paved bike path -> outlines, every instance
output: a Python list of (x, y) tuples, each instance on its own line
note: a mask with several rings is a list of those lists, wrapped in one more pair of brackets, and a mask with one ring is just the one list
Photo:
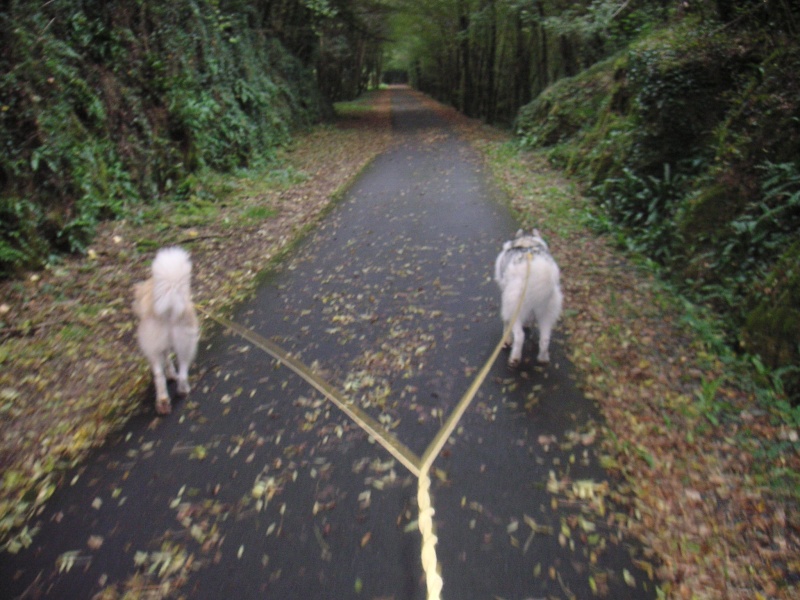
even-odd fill
[[(1, 597), (89, 598), (103, 590), (135, 590), (139, 597), (233, 598), (416, 599), (425, 597), (416, 526), (416, 480), (317, 392), (252, 343), (207, 323), (193, 376), (194, 390), (168, 418), (154, 419), (151, 412), (131, 420), (125, 431), (77, 470), (70, 485), (57, 492), (40, 517), (32, 545), (17, 555), (0, 554)], [(496, 285), (491, 280), (494, 257), (517, 227), (473, 150), (411, 91), (395, 90), (392, 97), (393, 125), (399, 143), (376, 159), (320, 225), (234, 314), (232, 319), (291, 352), (387, 428), (416, 454), (422, 454), (492, 351), (501, 333)], [(565, 356), (563, 335), (557, 329), (547, 368), (533, 364), (535, 339), (528, 341), (520, 370), (508, 371), (503, 353), (435, 464), (442, 472), (432, 487), (445, 598), (652, 598), (654, 583), (631, 561), (637, 550), (610, 525), (606, 476), (599, 467), (595, 408), (575, 388)]]

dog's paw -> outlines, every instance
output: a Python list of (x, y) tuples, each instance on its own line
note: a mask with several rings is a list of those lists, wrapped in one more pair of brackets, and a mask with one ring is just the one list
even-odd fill
[(507, 363), (508, 367), (512, 369), (514, 369), (518, 368), (520, 364), (520, 360), (518, 359), (509, 359)]
[(158, 399), (155, 406), (157, 414), (162, 415), (167, 415), (171, 413), (171, 404), (169, 398), (164, 399)]
[(549, 364), (550, 362), (550, 358), (549, 353), (540, 353), (537, 358), (537, 362), (541, 364)]
[(191, 387), (188, 381), (183, 380), (179, 380), (177, 386), (177, 392), (180, 396), (184, 397), (188, 395), (191, 391)]

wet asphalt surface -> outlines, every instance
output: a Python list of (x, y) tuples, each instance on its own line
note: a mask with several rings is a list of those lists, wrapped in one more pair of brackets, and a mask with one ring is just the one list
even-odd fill
[[(192, 378), (194, 390), (167, 418), (156, 418), (151, 406), (71, 475), (40, 516), (32, 545), (15, 555), (0, 554), (0, 597), (90, 598), (104, 589), (137, 590), (133, 597), (348, 599), (420, 599), (425, 597), (416, 520), (416, 480), (382, 448), (304, 382), (255, 346), (207, 321)], [(267, 274), (256, 296), (239, 308), (231, 318), (290, 351), (385, 426), (417, 455), (421, 455), (493, 350), (501, 333), (497, 287), (491, 279), (496, 253), (517, 227), (473, 152), (435, 113), (424, 110), (410, 91), (393, 91), (393, 124), (399, 143), (374, 161), (319, 227), (292, 252), (278, 272)], [(620, 537), (607, 518), (614, 510), (603, 490), (607, 475), (598, 467), (595, 408), (576, 390), (565, 355), (563, 332), (557, 327), (551, 349), (552, 363), (544, 368), (533, 364), (536, 332), (527, 342), (520, 370), (508, 370), (504, 351), (434, 465), (441, 470), (432, 487), (445, 599), (652, 598), (654, 584), (638, 566), (636, 545)]]

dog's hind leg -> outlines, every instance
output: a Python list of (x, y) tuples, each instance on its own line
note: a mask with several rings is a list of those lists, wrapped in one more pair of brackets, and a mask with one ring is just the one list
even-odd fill
[[(505, 349), (511, 347), (511, 353), (508, 360), (509, 367), (516, 367), (520, 361), (522, 348), (524, 340), (523, 320), (517, 314), (520, 309), (519, 302), (521, 291), (517, 286), (506, 286), (503, 291), (501, 301), (501, 317), (503, 324), (503, 331), (509, 330), (507, 335), (503, 341)], [(512, 324), (511, 319), (516, 319)]]
[(167, 414), (171, 413), (170, 401), (167, 389), (165, 366), (167, 355), (168, 339), (161, 326), (155, 320), (147, 319), (141, 322), (137, 331), (139, 344), (151, 368), (156, 392), (156, 413), (161, 414)]
[(510, 355), (508, 361), (508, 366), (515, 369), (520, 363), (525, 336), (522, 321), (518, 318), (514, 323), (512, 329), (512, 338), (513, 340)]
[(539, 332), (539, 349), (537, 361), (541, 363), (550, 363), (549, 347), (552, 330), (556, 323), (560, 314), (562, 301), (560, 292), (557, 292), (551, 299), (545, 311), (537, 315), (537, 320)]
[(503, 321), (503, 335), (505, 336), (503, 340), (503, 348), (507, 350), (511, 348), (513, 340), (513, 334), (510, 329), (507, 336), (504, 335), (509, 326), (509, 324), (505, 321)]
[(191, 389), (189, 382), (188, 373), (191, 362), (191, 360), (186, 360), (185, 358), (179, 357), (178, 367), (177, 388), (177, 393), (182, 396), (186, 396), (190, 393)]
[(196, 353), (198, 338), (198, 330), (194, 327), (182, 327), (175, 336), (174, 343), (174, 348), (178, 363), (177, 382), (177, 392), (182, 396), (188, 395), (192, 388), (189, 383), (188, 372)]
[(182, 396), (186, 396), (190, 393), (191, 389), (188, 378), (189, 363), (179, 363), (177, 385), (177, 393)]
[(540, 363), (550, 363), (549, 346), (552, 327), (552, 324), (547, 324), (545, 325), (540, 325), (539, 330), (539, 350), (537, 360)]
[(171, 413), (171, 405), (167, 389), (166, 378), (164, 368), (164, 364), (160, 356), (150, 360), (150, 364), (156, 390), (156, 413), (163, 415)]

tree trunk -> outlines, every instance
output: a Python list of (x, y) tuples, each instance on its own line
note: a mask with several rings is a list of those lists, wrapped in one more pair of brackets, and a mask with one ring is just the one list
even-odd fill
[(518, 11), (515, 18), (516, 34), (516, 48), (514, 66), (515, 73), (514, 82), (515, 89), (514, 94), (515, 107), (512, 107), (514, 113), (520, 107), (530, 102), (532, 98), (531, 93), (531, 77), (530, 68), (531, 64), (530, 49), (526, 43), (526, 37), (524, 25), (520, 11)]
[(459, 109), (465, 114), (469, 116), (473, 116), (474, 94), (470, 60), (470, 39), (469, 35), (470, 19), (468, 8), (463, 0), (459, 0), (458, 5), (459, 18), (460, 52), (459, 62), (461, 78), (459, 100)]
[(549, 83), (549, 69), (548, 64), (549, 60), (548, 53), (548, 42), (547, 33), (544, 24), (545, 14), (543, 5), (540, 1), (537, 5), (538, 7), (540, 19), (539, 26), (540, 49), (537, 64), (537, 86), (536, 95), (546, 88)]
[(485, 115), (487, 122), (492, 123), (496, 120), (497, 96), (495, 72), (496, 68), (497, 44), (497, 17), (495, 0), (488, 0), (488, 6), (491, 17), (489, 27), (490, 28), (488, 44), (487, 73), (486, 88), (485, 92), (486, 96)]

